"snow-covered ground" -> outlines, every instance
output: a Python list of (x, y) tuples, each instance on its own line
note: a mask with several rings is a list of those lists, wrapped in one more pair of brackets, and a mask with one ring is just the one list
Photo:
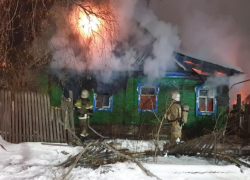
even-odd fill
[[(0, 179), (37, 179), (41, 180), (58, 179), (62, 179), (62, 176), (67, 172), (69, 168), (58, 167), (57, 165), (65, 161), (70, 156), (76, 155), (78, 152), (82, 151), (82, 147), (53, 146), (43, 145), (40, 143), (28, 143), (12, 144), (5, 142), (0, 136), (0, 142), (8, 151), (3, 150), (0, 146)], [(246, 168), (239, 168), (234, 165), (227, 165), (222, 163), (219, 165), (214, 165), (214, 159), (209, 159), (183, 156), (180, 158), (176, 158), (172, 156), (167, 157), (158, 157), (157, 164), (153, 162), (153, 158), (150, 158), (143, 162), (143, 165), (154, 174), (160, 178), (170, 180), (172, 179), (177, 180), (182, 180), (195, 179), (200, 180), (209, 179), (207, 180), (216, 179), (233, 179), (231, 180), (240, 179), (250, 179), (250, 170)], [(86, 168), (80, 168), (80, 167), (73, 169), (68, 179), (95, 180), (148, 180), (155, 179), (148, 176), (134, 163), (130, 162), (124, 162), (100, 167), (100, 168), (94, 170)], [(153, 149), (153, 142), (145, 141), (115, 140), (115, 142), (119, 148), (127, 148), (136, 152)]]

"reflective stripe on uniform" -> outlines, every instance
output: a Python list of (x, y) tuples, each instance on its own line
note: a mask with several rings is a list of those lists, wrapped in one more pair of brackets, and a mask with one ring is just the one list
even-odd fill
[(87, 114), (83, 114), (85, 115), (82, 117), (77, 117), (80, 119), (87, 119)]

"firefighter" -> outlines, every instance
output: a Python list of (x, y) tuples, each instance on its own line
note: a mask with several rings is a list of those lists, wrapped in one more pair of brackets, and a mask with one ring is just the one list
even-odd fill
[(81, 98), (80, 98), (76, 101), (75, 106), (77, 107), (79, 115), (78, 118), (80, 122), (80, 125), (82, 130), (80, 136), (81, 140), (84, 141), (88, 135), (88, 124), (89, 118), (92, 113), (93, 107), (92, 102), (88, 99), (89, 97), (89, 92), (87, 90), (83, 90), (81, 93)]
[(179, 92), (176, 91), (172, 93), (172, 100), (170, 105), (167, 109), (165, 114), (164, 117), (167, 121), (171, 123), (171, 137), (170, 144), (166, 147), (169, 148), (173, 146), (176, 145), (180, 142), (182, 134), (182, 125), (183, 127), (184, 123), (187, 123), (188, 113), (189, 107), (185, 105), (186, 106), (183, 106), (181, 105), (180, 96)]

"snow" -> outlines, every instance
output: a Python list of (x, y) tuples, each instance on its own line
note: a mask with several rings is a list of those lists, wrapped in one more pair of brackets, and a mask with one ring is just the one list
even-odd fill
[[(6, 151), (0, 147), (0, 179), (3, 180), (30, 179), (43, 180), (62, 179), (63, 175), (66, 174), (69, 168), (64, 168), (57, 165), (65, 161), (69, 157), (75, 155), (83, 149), (82, 147), (56, 146), (43, 145), (40, 143), (29, 143), (11, 144), (5, 141), (0, 136), (0, 143), (8, 150)], [(250, 170), (245, 167), (241, 169), (234, 165), (222, 163), (218, 165), (214, 165), (214, 159), (207, 159), (199, 157), (191, 157), (183, 156), (179, 158), (171, 156), (157, 158), (157, 163), (154, 163), (154, 158), (149, 158), (143, 161), (143, 166), (162, 179), (175, 180), (222, 179), (233, 179), (250, 179)], [(120, 180), (151, 180), (156, 179), (146, 175), (136, 164), (128, 161), (128, 162), (112, 164), (110, 165), (102, 166), (97, 169), (81, 168), (83, 167), (74, 168), (68, 178), (72, 180)], [(117, 148), (126, 148), (132, 151), (140, 152), (154, 149), (154, 141), (135, 141), (118, 139), (113, 141), (106, 141), (115, 143)]]

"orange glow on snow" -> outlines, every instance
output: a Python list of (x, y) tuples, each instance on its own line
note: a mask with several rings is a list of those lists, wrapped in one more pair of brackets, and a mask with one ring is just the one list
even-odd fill
[(185, 63), (197, 66), (199, 66), (199, 64), (194, 63), (190, 61), (184, 61)]
[(100, 23), (101, 24), (99, 19), (94, 15), (86, 15), (86, 13), (82, 12), (80, 12), (79, 15), (78, 25), (78, 29), (80, 33), (80, 34), (85, 35), (90, 35), (94, 32), (98, 31), (100, 27)]

